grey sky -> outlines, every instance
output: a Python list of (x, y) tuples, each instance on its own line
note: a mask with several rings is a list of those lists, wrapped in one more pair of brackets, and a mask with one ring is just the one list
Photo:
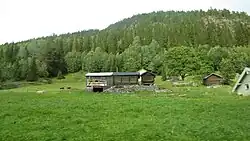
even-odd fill
[(89, 1), (81, 0), (0, 0), (0, 44), (6, 42), (19, 41), (41, 36), (46, 36), (54, 33), (58, 34), (77, 31), (87, 29), (102, 29), (106, 27), (110, 24), (114, 23), (124, 18), (127, 18), (139, 13), (145, 13), (162, 10), (166, 11), (169, 10), (186, 10), (201, 9), (206, 10), (211, 7), (219, 9), (223, 9), (224, 8), (232, 10), (243, 11), (250, 13), (250, 0), (87, 0)]

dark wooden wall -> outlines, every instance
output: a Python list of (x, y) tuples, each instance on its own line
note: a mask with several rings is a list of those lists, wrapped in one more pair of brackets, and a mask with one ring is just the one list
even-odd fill
[(134, 85), (138, 84), (138, 76), (114, 76), (114, 85)]
[(206, 79), (205, 78), (203, 82), (204, 84), (205, 85), (219, 85), (223, 83), (223, 78), (213, 75), (211, 76)]
[(141, 84), (154, 84), (155, 76), (153, 74), (149, 73), (145, 73), (145, 74), (141, 76)]

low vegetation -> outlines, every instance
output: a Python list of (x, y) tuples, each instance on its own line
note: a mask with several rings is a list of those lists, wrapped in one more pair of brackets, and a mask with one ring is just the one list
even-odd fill
[[(161, 93), (147, 92), (140, 92), (129, 94), (93, 93), (88, 93), (76, 88), (83, 88), (84, 82), (81, 73), (67, 75), (66, 79), (60, 80), (55, 79), (52, 84), (24, 87), (4, 91), (0, 91), (0, 139), (5, 141), (16, 140), (81, 140), (95, 141), (100, 140), (136, 140), (140, 141), (153, 140), (157, 141), (162, 140), (211, 140), (215, 141), (228, 140), (236, 140), (241, 141), (250, 139), (249, 125), (249, 113), (250, 109), (249, 102), (249, 97), (242, 97), (231, 93), (231, 87), (227, 86), (215, 88), (207, 88), (202, 86), (196, 87), (173, 87), (169, 81), (162, 82), (160, 77), (157, 77), (156, 81), (159, 86), (170, 89), (174, 92)], [(72, 90), (59, 90), (63, 86), (72, 86)], [(38, 95), (35, 90), (43, 90), (48, 90), (44, 93)]]
[[(77, 72), (79, 73), (74, 73), (66, 75), (65, 78), (66, 79), (59, 79), (57, 78), (51, 79), (49, 85), (46, 80), (46, 84), (39, 82), (34, 82), (30, 84), (31, 83), (23, 82), (16, 82), (13, 84), (18, 83), (19, 84), (16, 88), (8, 90), (8, 91), (15, 92), (35, 92), (40, 90), (44, 90), (51, 93), (56, 93), (65, 90), (69, 87), (70, 87), (70, 90), (77, 91), (81, 90), (81, 91), (85, 89), (85, 73), (81, 72)], [(64, 89), (59, 89), (62, 88)], [(12, 84), (14, 83), (10, 83)]]

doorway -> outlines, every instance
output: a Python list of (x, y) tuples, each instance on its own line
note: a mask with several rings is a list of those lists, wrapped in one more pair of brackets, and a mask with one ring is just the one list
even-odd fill
[(93, 88), (93, 92), (103, 92), (103, 88)]

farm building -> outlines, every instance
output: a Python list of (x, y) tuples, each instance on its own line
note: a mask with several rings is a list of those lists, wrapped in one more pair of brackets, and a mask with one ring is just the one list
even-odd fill
[(233, 88), (232, 92), (235, 92), (239, 94), (240, 95), (250, 95), (250, 68), (245, 68), (239, 77), (236, 83)]
[(138, 81), (139, 76), (140, 78), (140, 73), (138, 72), (101, 72), (99, 73), (88, 73), (84, 76), (86, 76), (86, 86), (88, 89), (92, 89), (94, 92), (99, 91), (101, 92), (102, 91), (115, 85), (135, 85), (139, 84)]
[(203, 84), (207, 86), (214, 85), (219, 85), (223, 84), (224, 80), (223, 77), (217, 74), (211, 73), (213, 74), (207, 75), (207, 76), (203, 78)]
[(113, 72), (103, 72), (101, 73), (88, 73), (85, 75), (86, 79), (86, 86), (88, 89), (92, 89), (94, 92), (98, 91), (102, 91), (112, 86), (113, 86), (114, 81), (113, 78)]
[(139, 79), (139, 83), (142, 85), (153, 85), (155, 80), (156, 75), (155, 74), (144, 69), (143, 69), (139, 71), (140, 75)]

